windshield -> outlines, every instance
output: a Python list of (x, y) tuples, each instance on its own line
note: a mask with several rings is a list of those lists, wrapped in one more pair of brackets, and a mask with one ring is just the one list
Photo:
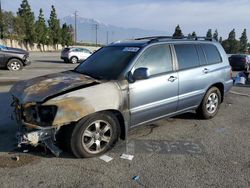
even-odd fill
[(3, 45), (0, 44), (0, 49), (7, 49), (7, 47)]
[(105, 47), (99, 50), (87, 59), (75, 69), (75, 71), (92, 77), (98, 79), (113, 80), (118, 79), (119, 76), (129, 63), (135, 56), (139, 50), (141, 48), (135, 47), (128, 47), (112, 46), (108, 46), (110, 47)]

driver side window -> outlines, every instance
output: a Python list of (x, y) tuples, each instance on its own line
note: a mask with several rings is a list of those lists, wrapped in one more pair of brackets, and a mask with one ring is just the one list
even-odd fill
[(158, 45), (150, 47), (144, 51), (142, 55), (139, 58), (135, 66), (135, 70), (138, 68), (142, 67), (150, 69), (149, 70), (151, 76), (163, 73), (172, 71), (173, 69), (172, 58), (170, 46), (166, 44), (160, 44), (162, 45)]

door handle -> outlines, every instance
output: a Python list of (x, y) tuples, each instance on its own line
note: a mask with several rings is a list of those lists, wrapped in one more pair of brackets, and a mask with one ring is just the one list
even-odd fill
[(205, 74), (209, 73), (209, 69), (205, 68), (203, 69), (203, 73), (205, 73)]
[(173, 82), (178, 78), (174, 76), (170, 76), (168, 80), (169, 82)]

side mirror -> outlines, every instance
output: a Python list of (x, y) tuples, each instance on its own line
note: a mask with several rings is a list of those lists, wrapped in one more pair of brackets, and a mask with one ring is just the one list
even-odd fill
[(148, 79), (150, 77), (150, 73), (148, 68), (141, 67), (141, 68), (136, 69), (133, 74), (133, 79), (136, 80), (141, 80)]

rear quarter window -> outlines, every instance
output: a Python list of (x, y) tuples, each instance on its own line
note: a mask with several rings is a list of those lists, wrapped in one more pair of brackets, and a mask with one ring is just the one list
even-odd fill
[(209, 64), (213, 64), (222, 62), (222, 59), (218, 50), (216, 46), (211, 44), (201, 44), (202, 48), (205, 53), (207, 59), (207, 63)]

